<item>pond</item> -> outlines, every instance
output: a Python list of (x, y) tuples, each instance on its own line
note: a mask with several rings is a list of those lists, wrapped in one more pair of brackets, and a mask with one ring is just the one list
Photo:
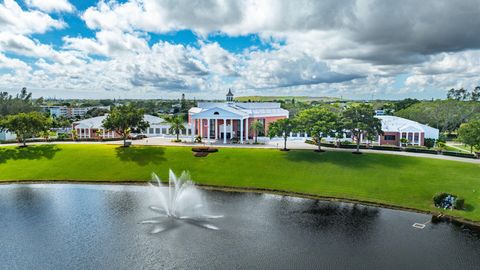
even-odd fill
[(423, 229), (415, 229), (411, 224), (428, 222), (431, 217), (423, 214), (343, 203), (337, 203), (275, 195), (202, 191), (204, 198), (208, 201), (211, 212), (222, 214), (223, 218), (212, 221), (219, 230), (210, 230), (186, 223), (158, 234), (150, 234), (151, 226), (140, 222), (155, 215), (149, 208), (157, 199), (146, 186), (45, 184), (0, 185), (0, 269), (7, 269), (353, 269), (480, 269), (480, 236), (475, 231), (448, 223), (429, 224)]

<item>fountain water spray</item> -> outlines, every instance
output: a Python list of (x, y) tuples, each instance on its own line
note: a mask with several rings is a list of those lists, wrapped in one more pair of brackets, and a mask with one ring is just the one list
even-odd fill
[(178, 177), (174, 174), (172, 170), (169, 170), (169, 180), (168, 184), (163, 184), (158, 176), (152, 172), (152, 181), (150, 184), (158, 197), (160, 205), (156, 206), (150, 206), (149, 209), (160, 215), (152, 219), (142, 221), (141, 224), (153, 224), (154, 226), (151, 233), (158, 233), (176, 227), (182, 223), (184, 223), (212, 230), (217, 230), (219, 228), (207, 222), (211, 219), (216, 219), (224, 216), (218, 215), (209, 215), (200, 190), (195, 185), (191, 179), (189, 174), (185, 171)]

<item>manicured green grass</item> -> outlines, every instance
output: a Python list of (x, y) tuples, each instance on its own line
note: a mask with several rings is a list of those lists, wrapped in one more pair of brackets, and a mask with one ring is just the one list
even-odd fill
[(152, 171), (158, 173), (162, 179), (166, 179), (169, 167), (178, 172), (188, 169), (196, 182), (204, 184), (238, 187), (266, 188), (328, 196), (333, 196), (428, 210), (439, 210), (432, 205), (432, 196), (438, 192), (448, 192), (464, 197), (467, 204), (467, 211), (446, 211), (450, 214), (480, 221), (480, 165), (452, 161), (379, 154), (353, 155), (347, 152), (328, 152), (319, 154), (312, 151), (302, 150), (283, 152), (272, 149), (255, 149), (221, 148), (218, 153), (214, 153), (202, 158), (194, 158), (189, 147), (141, 147), (121, 148), (111, 145), (39, 145), (21, 149), (14, 147), (0, 147), (0, 181), (11, 180), (31, 180), (148, 181)]

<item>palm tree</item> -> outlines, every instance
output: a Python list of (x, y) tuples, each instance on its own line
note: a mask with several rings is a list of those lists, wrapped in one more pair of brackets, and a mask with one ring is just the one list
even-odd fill
[(264, 126), (262, 122), (258, 120), (255, 120), (250, 127), (250, 130), (254, 132), (255, 138), (255, 139), (254, 143), (257, 144), (258, 133), (264, 130)]
[(185, 126), (184, 125), (184, 121), (183, 116), (179, 115), (175, 116), (168, 116), (164, 118), (166, 122), (170, 124), (169, 132), (177, 134), (176, 135), (176, 141), (180, 141), (179, 136), (181, 132), (186, 130)]

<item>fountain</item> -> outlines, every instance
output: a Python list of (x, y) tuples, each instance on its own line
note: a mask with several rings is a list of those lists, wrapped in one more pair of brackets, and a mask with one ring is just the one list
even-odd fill
[(152, 181), (150, 184), (158, 197), (160, 205), (150, 206), (149, 209), (155, 212), (158, 216), (141, 222), (141, 224), (152, 224), (153, 226), (151, 233), (154, 234), (176, 227), (183, 223), (211, 230), (218, 230), (219, 228), (209, 223), (209, 220), (224, 217), (220, 215), (210, 215), (207, 208), (200, 191), (195, 185), (191, 179), (189, 173), (183, 171), (179, 178), (174, 174), (172, 170), (169, 170), (169, 180), (168, 184), (163, 184), (158, 176), (152, 172)]

